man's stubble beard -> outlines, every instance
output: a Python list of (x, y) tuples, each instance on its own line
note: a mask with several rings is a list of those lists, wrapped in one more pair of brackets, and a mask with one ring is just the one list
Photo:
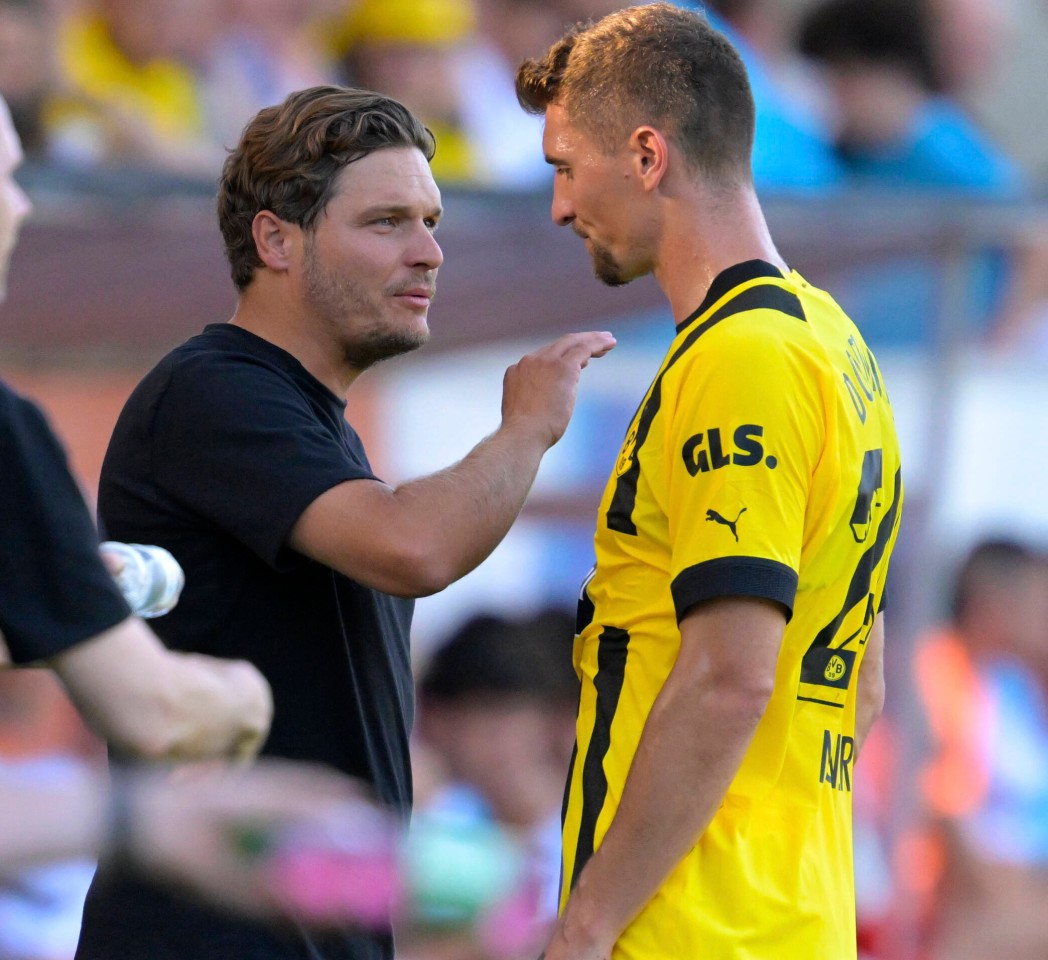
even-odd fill
[[(305, 265), (306, 295), (313, 309), (335, 333), (343, 346), (345, 362), (358, 370), (364, 370), (376, 363), (417, 349), (426, 343), (429, 335), (428, 327), (418, 330), (404, 330), (392, 329), (382, 323), (382, 304), (376, 302), (357, 284), (347, 277), (337, 276), (323, 266), (313, 244), (309, 243), (306, 250)], [(346, 329), (352, 318), (355, 322), (351, 337)]]

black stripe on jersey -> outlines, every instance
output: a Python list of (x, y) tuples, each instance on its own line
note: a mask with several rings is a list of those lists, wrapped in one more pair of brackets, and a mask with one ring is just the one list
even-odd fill
[(901, 495), (901, 470), (897, 470), (894, 482), (894, 491), (892, 505), (882, 518), (879, 524), (875, 541), (863, 554), (854, 572), (843, 604), (839, 612), (817, 635), (810, 646), (809, 651), (822, 647), (828, 647), (836, 635), (845, 616), (853, 607), (868, 596), (873, 572), (883, 556), (895, 527), (898, 514)]
[[(777, 311), (801, 320), (806, 320), (799, 298), (781, 287), (771, 284), (760, 284), (744, 291), (733, 298), (691, 331), (657, 377), (637, 420), (637, 430), (632, 459), (628, 468), (618, 477), (614, 493), (606, 517), (608, 529), (635, 536), (637, 529), (632, 517), (640, 471), (640, 452), (661, 405), (661, 383), (667, 372), (705, 332), (722, 321), (736, 314), (762, 309)], [(774, 268), (766, 265), (779, 280), (782, 275)], [(692, 316), (680, 329), (692, 321)], [(761, 260), (748, 263), (763, 264)]]
[(777, 267), (763, 260), (756, 259), (736, 264), (725, 269), (714, 278), (700, 306), (676, 327), (678, 333), (700, 316), (707, 312), (713, 305), (737, 287), (749, 282), (763, 278), (782, 280), (784, 275)]
[(693, 605), (712, 599), (728, 596), (744, 596), (764, 598), (783, 605), (788, 621), (792, 615), (798, 582), (798, 573), (786, 564), (765, 558), (733, 556), (713, 559), (696, 564), (684, 570), (674, 578), (671, 587), (678, 623)]
[(846, 704), (829, 701), (817, 698), (802, 696), (798, 696), (796, 700), (814, 703), (821, 705), (839, 709), (843, 709)]
[(571, 888), (575, 886), (581, 871), (593, 853), (597, 820), (606, 800), (608, 784), (603, 763), (611, 742), (610, 732), (624, 681), (629, 641), (628, 631), (606, 626), (600, 636), (597, 656), (598, 668), (594, 680), (596, 691), (594, 724), (583, 766), (582, 777), (582, 808), (571, 882)]

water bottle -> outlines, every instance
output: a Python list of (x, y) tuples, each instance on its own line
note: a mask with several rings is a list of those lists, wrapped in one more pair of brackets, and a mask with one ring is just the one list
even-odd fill
[(110, 555), (117, 555), (123, 562), (123, 568), (114, 577), (129, 606), (135, 614), (145, 618), (159, 617), (167, 613), (176, 605), (185, 581), (183, 570), (170, 552), (158, 546), (107, 541), (100, 544), (100, 550)]

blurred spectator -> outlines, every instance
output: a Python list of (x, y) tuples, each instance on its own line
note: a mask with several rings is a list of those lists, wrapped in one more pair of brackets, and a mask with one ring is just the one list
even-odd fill
[[(777, 0), (703, 0), (707, 12), (719, 17), (748, 47), (753, 57), (757, 59), (773, 85), (783, 109), (816, 140), (820, 156), (819, 161), (832, 171), (836, 168), (836, 158), (832, 156), (832, 137), (833, 103), (821, 74), (796, 47), (794, 28), (798, 12), (788, 10)], [(837, 169), (835, 178), (841, 174)]]
[(207, 57), (204, 73), (204, 100), (209, 127), (219, 144), (230, 146), (236, 143), (244, 126), (259, 109), (281, 102), (293, 90), (336, 82), (336, 68), (322, 42), (318, 26), (333, 6), (331, 0), (220, 0), (223, 21)]
[(550, 610), (519, 621), (481, 615), (468, 621), (434, 654), (420, 681), (420, 734), (445, 767), (449, 782), (429, 798), (428, 808), (473, 819), (492, 819), (516, 829), (532, 845), (544, 890), (544, 920), (555, 918), (560, 874), (560, 809), (573, 740), (579, 685), (570, 659), (575, 618), (569, 613)]
[(919, 645), (916, 667), (934, 749), (920, 781), (928, 816), (931, 857), (922, 864), (907, 864), (903, 894), (911, 895), (906, 880), (938, 869), (929, 918), (928, 956), (933, 960), (981, 960), (994, 955), (1016, 960), (1044, 960), (1048, 940), (1048, 770), (1048, 689), (1043, 669), (1048, 656), (1048, 566), (1044, 556), (1015, 541), (979, 542), (966, 557), (957, 576), (951, 622)]
[(68, 16), (62, 21), (59, 38), (59, 59), (66, 89), (51, 102), (47, 114), (54, 155), (62, 161), (82, 165), (148, 165), (181, 174), (217, 176), (223, 158), (218, 145), (208, 134), (205, 107), (198, 72), (206, 61), (217, 14), (216, 0), (97, 0)]
[[(883, 192), (912, 191), (951, 197), (1018, 198), (1025, 188), (1018, 168), (988, 140), (955, 102), (943, 94), (934, 51), (934, 26), (925, 1), (901, 0), (823, 0), (810, 9), (800, 23), (800, 50), (822, 66), (834, 97), (837, 120), (837, 149), (851, 185)], [(944, 263), (929, 255), (873, 261), (851, 272), (841, 285), (839, 296), (873, 344), (929, 347), (947, 335), (935, 328), (944, 296)], [(954, 341), (985, 335), (1010, 280), (1008, 260), (1000, 250), (977, 250), (967, 259), (964, 314), (949, 316)]]
[(542, 0), (476, 0), (477, 30), (475, 37), (461, 52), (456, 77), (462, 125), (473, 151), (473, 180), (484, 185), (511, 188), (535, 188), (546, 185), (548, 173), (541, 146), (542, 119), (523, 112), (517, 104), (514, 82), (517, 67), (524, 59), (542, 53), (561, 33), (564, 19), (555, 3)]
[(7, 102), (15, 128), (27, 157), (40, 158), (47, 153), (47, 140), (43, 112), (46, 100), (53, 87), (55, 75), (55, 38), (53, 17), (42, 0), (0, 0), (0, 94)]
[(768, 52), (772, 45), (769, 34), (775, 23), (772, 19), (764, 19), (765, 30), (751, 32), (756, 19), (770, 4), (764, 0), (747, 2), (724, 0), (699, 1), (679, 0), (680, 5), (704, 10), (713, 25), (726, 34), (739, 51), (747, 68), (756, 108), (756, 128), (752, 158), (754, 181), (759, 193), (782, 191), (798, 192), (820, 191), (836, 185), (842, 179), (839, 164), (833, 152), (824, 117), (804, 98), (796, 98), (794, 89), (784, 87), (774, 73)]
[(838, 147), (851, 176), (862, 182), (891, 187), (948, 188), (1003, 194), (1016, 191), (1022, 182), (1016, 166), (993, 145), (955, 103), (943, 95), (930, 16), (926, 3), (909, 0), (882, 0), (874, 5), (863, 0), (824, 0), (809, 11), (801, 25), (800, 46), (803, 53), (823, 65), (834, 96), (839, 124)]
[(972, 93), (974, 88), (991, 75), (1007, 53), (1009, 40), (1014, 25), (1014, 3), (1010, 0), (925, 0), (932, 22), (933, 52), (940, 89), (948, 95), (964, 100)]
[(469, 182), (477, 173), (477, 158), (464, 127), (457, 79), (462, 55), (474, 36), (475, 16), (471, 0), (359, 0), (349, 10), (343, 26), (344, 68), (352, 85), (381, 92), (400, 101), (419, 116), (435, 135), (438, 147), (430, 168), (440, 184)]

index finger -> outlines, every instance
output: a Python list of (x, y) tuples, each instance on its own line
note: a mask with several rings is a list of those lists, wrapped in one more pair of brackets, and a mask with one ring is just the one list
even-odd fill
[(567, 334), (550, 344), (550, 348), (564, 356), (575, 359), (584, 365), (588, 359), (603, 356), (616, 346), (616, 340), (614, 335), (607, 331), (590, 331)]

